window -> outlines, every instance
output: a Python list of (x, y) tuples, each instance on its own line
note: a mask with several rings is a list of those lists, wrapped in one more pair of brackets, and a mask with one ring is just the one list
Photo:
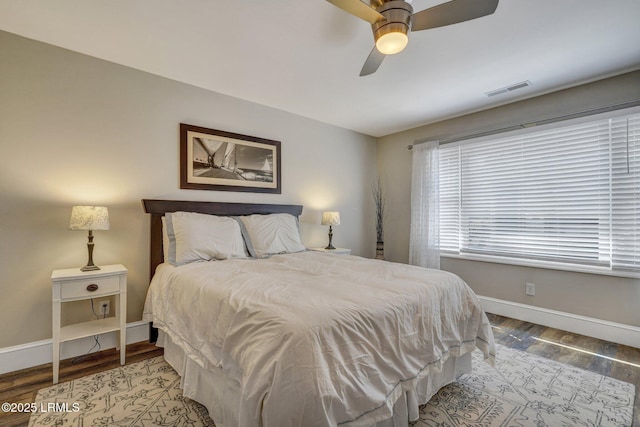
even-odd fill
[(510, 134), (440, 146), (440, 247), (443, 254), (474, 254), (597, 266), (615, 270), (627, 269), (640, 271), (640, 114), (621, 114), (614, 117), (582, 119), (580, 123), (559, 125), (541, 130), (533, 128)]

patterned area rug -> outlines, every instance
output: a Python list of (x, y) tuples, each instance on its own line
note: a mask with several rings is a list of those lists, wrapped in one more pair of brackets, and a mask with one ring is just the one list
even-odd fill
[[(180, 377), (160, 356), (53, 386), (38, 391), (35, 402), (41, 410), (31, 415), (29, 426), (81, 426), (85, 427), (112, 426), (176, 426), (214, 426), (206, 409), (201, 405), (183, 396), (180, 386)], [(56, 404), (61, 407), (55, 409)]]
[[(633, 385), (523, 352), (497, 345), (497, 356), (495, 369), (483, 362), (480, 352), (474, 352), (473, 373), (459, 377), (458, 381), (443, 388), (421, 410), (419, 419), (413, 427), (501, 426), (631, 426), (635, 389)], [(42, 410), (32, 414), (29, 426), (214, 426), (204, 407), (182, 396), (179, 377), (161, 357), (151, 359), (43, 389), (38, 392), (36, 403)]]
[(456, 382), (441, 389), (420, 411), (420, 419), (413, 427), (426, 427), (489, 426), (493, 427), (522, 426), (550, 427), (563, 426), (603, 426), (619, 427), (632, 425), (635, 390), (634, 385), (557, 362), (528, 353), (496, 345), (497, 355), (494, 369), (482, 361), (482, 356), (478, 351), (474, 352), (473, 373), (461, 376)]

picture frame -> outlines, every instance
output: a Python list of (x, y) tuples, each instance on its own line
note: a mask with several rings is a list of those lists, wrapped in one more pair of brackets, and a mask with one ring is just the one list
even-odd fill
[(272, 140), (181, 123), (180, 128), (180, 189), (269, 193), (281, 194), (281, 142)]

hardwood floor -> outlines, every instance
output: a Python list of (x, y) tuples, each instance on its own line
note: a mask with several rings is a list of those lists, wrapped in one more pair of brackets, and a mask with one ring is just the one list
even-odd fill
[(633, 427), (640, 427), (640, 349), (613, 343), (564, 331), (492, 314), (487, 315), (493, 327), (494, 336), (497, 343), (516, 349), (528, 352), (596, 373), (634, 384), (636, 389), (634, 409)]
[[(640, 390), (640, 349), (634, 348), (500, 316), (488, 314), (497, 343), (516, 349), (521, 350), (634, 384), (636, 388), (633, 426), (640, 427), (640, 400), (638, 394)], [(52, 368), (50, 363), (40, 366), (2, 375), (0, 375), (0, 402), (33, 402), (38, 389), (50, 386), (52, 382)], [(62, 382), (114, 368), (119, 366), (119, 353), (111, 349), (94, 354), (89, 358), (73, 365), (69, 359), (60, 363), (60, 381)], [(162, 349), (143, 342), (127, 346), (127, 364), (162, 354)], [(0, 412), (0, 426), (24, 426), (28, 424), (29, 414), (21, 414)]]

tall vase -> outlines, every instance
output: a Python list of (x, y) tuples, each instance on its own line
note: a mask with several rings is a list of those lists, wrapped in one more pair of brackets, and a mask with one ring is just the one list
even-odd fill
[(376, 244), (376, 252), (375, 259), (384, 260), (384, 242), (382, 241), (377, 241)]

